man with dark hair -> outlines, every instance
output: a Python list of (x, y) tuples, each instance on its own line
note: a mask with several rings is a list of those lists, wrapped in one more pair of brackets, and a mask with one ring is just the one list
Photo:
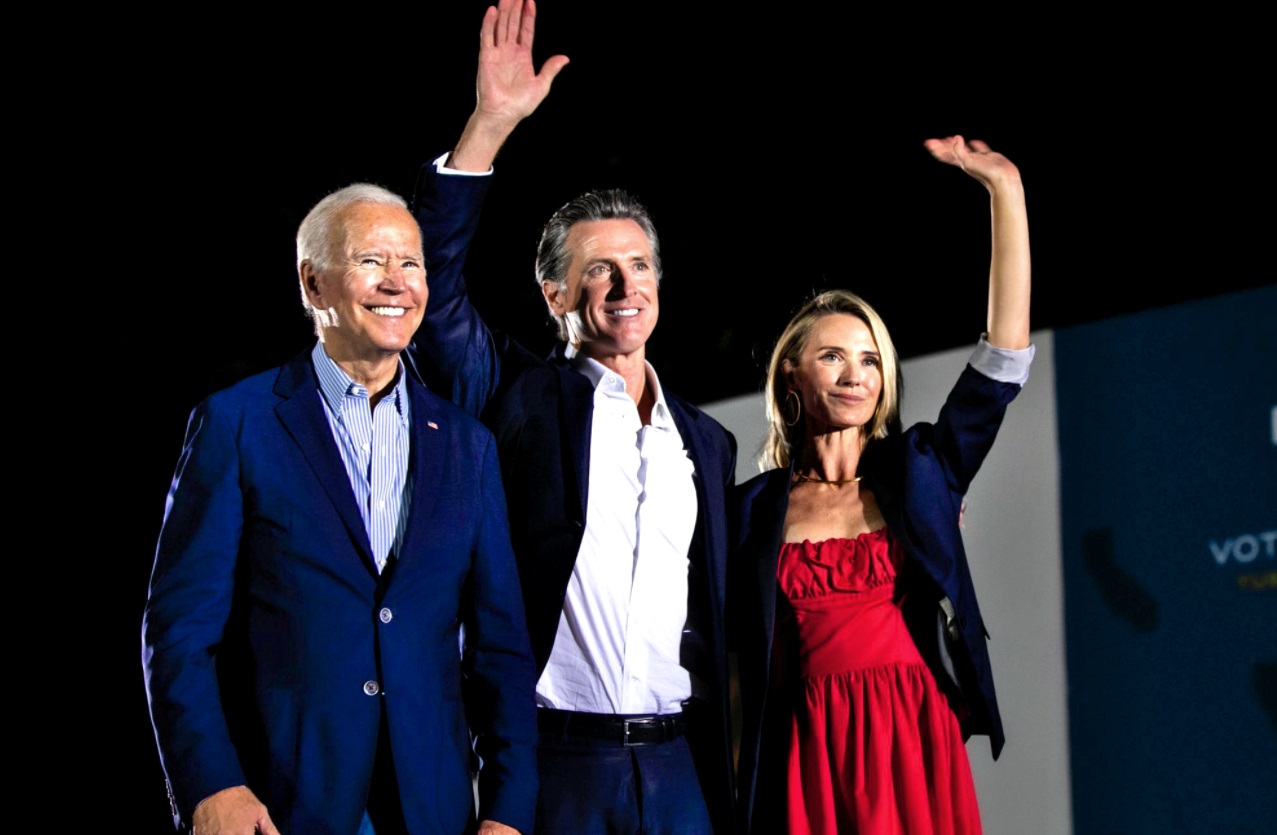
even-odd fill
[[(303, 302), (315, 321), (317, 344), (280, 368), (243, 381), (204, 400), (192, 413), (160, 534), (143, 627), (143, 660), (152, 717), (176, 825), (202, 835), (466, 833), (530, 832), (536, 797), (534, 675), (493, 436), (478, 421), (414, 381), (399, 358), (425, 314), (427, 292), (421, 234), (402, 197), (363, 183), (328, 195), (304, 219), (298, 231), (298, 269)], [(481, 759), (477, 817), (471, 770), (473, 753)]]
[(567, 58), (552, 56), (537, 74), (531, 56), (535, 9), (532, 0), (502, 0), (483, 19), (476, 107), (455, 150), (422, 168), (414, 208), (425, 230), (433, 296), (415, 343), (427, 382), (488, 424), (496, 436), (536, 666), (541, 790), (535, 830), (542, 835), (585, 832), (724, 833), (732, 831), (732, 773), (723, 618), (727, 536), (724, 506), (735, 468), (735, 440), (717, 422), (666, 390), (645, 358), (645, 346), (658, 321), (660, 265), (657, 235), (645, 209), (624, 191), (593, 192), (565, 204), (547, 224), (537, 252), (537, 284), (564, 341), (546, 360), (488, 328), (472, 304), (461, 271), (497, 152), (516, 125), (538, 107)]

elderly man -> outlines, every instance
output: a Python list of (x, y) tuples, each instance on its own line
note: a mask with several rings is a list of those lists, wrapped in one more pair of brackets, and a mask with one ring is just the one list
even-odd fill
[(423, 168), (415, 197), (432, 271), (432, 300), (415, 342), (427, 382), (485, 421), (497, 437), (537, 674), (540, 782), (536, 830), (541, 835), (588, 832), (725, 833), (732, 828), (732, 785), (723, 625), (726, 549), (725, 494), (734, 479), (735, 442), (718, 423), (661, 387), (656, 371), (645, 360), (645, 345), (658, 321), (660, 264), (656, 232), (643, 206), (621, 191), (586, 194), (561, 208), (545, 227), (537, 258), (538, 286), (564, 342), (546, 361), (488, 329), (471, 303), (460, 271), (489, 179), (488, 173), (497, 151), (517, 123), (536, 109), (567, 58), (554, 56), (536, 73), (531, 58), (534, 7), (531, 0), (503, 0), (486, 14), (481, 35), (477, 106), (455, 150)]
[[(153, 722), (176, 824), (202, 835), (222, 833), (433, 833), (494, 832), (531, 831), (536, 794), (534, 676), (493, 436), (478, 421), (432, 394), (405, 372), (400, 356), (424, 317), (427, 290), (420, 232), (403, 199), (374, 185), (355, 185), (332, 194), (313, 207), (296, 236), (302, 296), (315, 321), (318, 343), (288, 363), (213, 395), (194, 410), (167, 503), (143, 624), (143, 659)], [(474, 753), (480, 760), (478, 817), (470, 768)]]

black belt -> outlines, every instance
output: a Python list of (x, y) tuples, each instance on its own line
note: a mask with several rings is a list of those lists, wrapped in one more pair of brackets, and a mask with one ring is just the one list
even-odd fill
[(614, 743), (626, 747), (661, 744), (682, 736), (688, 729), (687, 714), (636, 715), (601, 714), (541, 708), (537, 710), (539, 731), (551, 733), (563, 739), (579, 739)]

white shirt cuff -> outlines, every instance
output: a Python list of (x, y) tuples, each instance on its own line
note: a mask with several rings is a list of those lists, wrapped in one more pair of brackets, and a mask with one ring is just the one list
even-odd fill
[(986, 334), (982, 334), (978, 344), (969, 360), (969, 364), (980, 373), (996, 381), (1023, 385), (1028, 380), (1030, 367), (1035, 353), (1035, 346), (1031, 345), (1024, 349), (1015, 350), (996, 347), (988, 343)]
[(446, 152), (433, 161), (437, 173), (447, 175), (484, 177), (492, 174), (494, 168), (490, 167), (486, 172), (474, 172), (455, 169), (446, 166), (445, 163), (451, 152)]

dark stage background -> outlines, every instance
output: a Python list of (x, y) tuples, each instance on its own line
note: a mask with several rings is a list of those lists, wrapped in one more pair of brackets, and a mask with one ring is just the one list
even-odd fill
[[(531, 268), (540, 226), (556, 207), (587, 188), (624, 186), (647, 203), (663, 234), (662, 319), (648, 353), (667, 386), (698, 404), (757, 391), (767, 352), (790, 313), (815, 290), (844, 286), (865, 296), (884, 315), (905, 358), (974, 343), (984, 324), (988, 250), (988, 197), (974, 181), (929, 159), (922, 140), (955, 133), (985, 140), (1019, 164), (1026, 182), (1033, 236), (1035, 329), (1056, 328), (1272, 282), (1273, 270), (1244, 253), (1271, 223), (1242, 199), (1258, 192), (1258, 168), (1243, 161), (1259, 137), (1257, 108), (1236, 106), (1250, 97), (1242, 50), (1212, 65), (1169, 42), (1133, 60), (1122, 37), (1102, 35), (1055, 48), (1038, 32), (1009, 47), (996, 63), (981, 57), (991, 38), (958, 38), (947, 21), (889, 27), (798, 7), (786, 18), (659, 1), (633, 6), (547, 0), (540, 7), (537, 60), (561, 51), (572, 59), (542, 109), (518, 130), (502, 156), (470, 267), (472, 289), (489, 322), (548, 352), (553, 342)], [(419, 164), (450, 148), (471, 109), (478, 28), (485, 2), (432, 5), (391, 23), (341, 19), (307, 38), (282, 39), (237, 21), (210, 20), (208, 30), (122, 59), (127, 93), (118, 115), (131, 149), (93, 187), (109, 225), (124, 222), (156, 282), (121, 300), (144, 348), (125, 356), (125, 371), (143, 377), (155, 393), (127, 436), (112, 443), (102, 472), (125, 474), (101, 489), (126, 496), (127, 590), (103, 608), (126, 715), (109, 724), (103, 751), (132, 751), (127, 768), (103, 758), (96, 771), (116, 780), (134, 831), (166, 831), (167, 805), (146, 711), (137, 640), (150, 562), (187, 414), (203, 395), (273, 365), (310, 345), (294, 272), (293, 234), (307, 208), (332, 189), (363, 179), (408, 194)], [(127, 190), (141, 210), (113, 218), (115, 188)], [(1228, 69), (1229, 85), (1212, 85)]]

